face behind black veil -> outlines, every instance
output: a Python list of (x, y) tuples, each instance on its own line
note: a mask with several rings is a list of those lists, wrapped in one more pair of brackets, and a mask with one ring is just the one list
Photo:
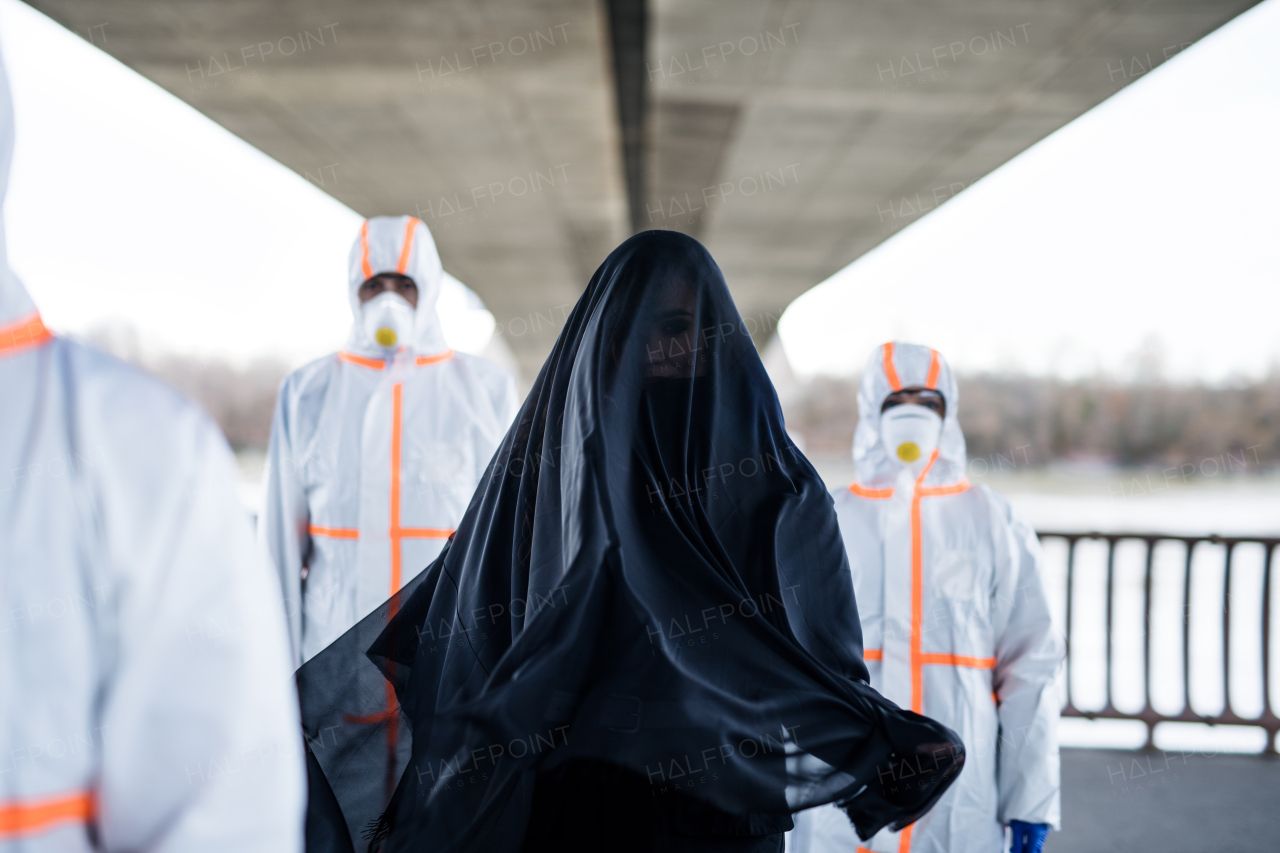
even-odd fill
[(308, 821), (309, 850), (369, 848), (361, 832), (383, 812), (372, 843), (376, 849), (519, 851), (529, 824), (535, 779), (575, 761), (604, 761), (645, 778), (656, 796), (677, 792), (731, 814), (787, 813), (832, 801), (841, 802), (864, 839), (885, 825), (901, 827), (929, 809), (964, 763), (957, 735), (931, 720), (898, 708), (869, 687), (850, 573), (831, 500), (815, 470), (788, 440), (776, 395), (716, 264), (696, 240), (671, 232), (646, 232), (623, 242), (592, 277), (447, 548), (427, 571), (299, 671), (312, 789)]

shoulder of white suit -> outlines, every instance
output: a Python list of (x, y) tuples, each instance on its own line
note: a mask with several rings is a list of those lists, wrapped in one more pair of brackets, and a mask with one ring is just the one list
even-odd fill
[(1024, 535), (1035, 535), (1033, 526), (1027, 518), (1012, 503), (1008, 498), (991, 487), (984, 484), (976, 486), (987, 499), (989, 505), (992, 509), (992, 514), (998, 517), (1011, 527), (1015, 529), (1021, 529)]
[(160, 380), (142, 370), (100, 350), (62, 338), (57, 338), (49, 344), (56, 348), (65, 369), (63, 378), (74, 395), (77, 418), (92, 426), (93, 434), (86, 440), (122, 443), (127, 446), (146, 447), (149, 458), (164, 457), (166, 453), (186, 454), (193, 444), (210, 438), (225, 445), (225, 440), (213, 419), (203, 408)]
[(461, 367), (475, 374), (480, 380), (498, 387), (513, 379), (509, 371), (483, 357), (455, 351), (452, 361)]
[(994, 513), (1007, 518), (1013, 513), (1012, 506), (1007, 498), (986, 483), (971, 484), (971, 491), (983, 497)]
[(106, 406), (106, 414), (119, 409), (127, 402), (143, 406), (148, 410), (164, 410), (171, 415), (190, 415), (213, 427), (213, 421), (200, 406), (166, 383), (143, 369), (93, 347), (63, 338), (55, 338), (51, 345), (64, 348), (66, 355), (66, 362), (72, 373), (71, 379), (79, 390), (96, 395)]
[(290, 391), (295, 391), (312, 383), (317, 379), (336, 369), (341, 362), (336, 351), (313, 360), (290, 372), (281, 383), (281, 392)]
[(1032, 531), (1031, 527), (1022, 517), (1006, 497), (987, 484), (976, 484), (969, 490), (982, 497), (988, 510), (988, 514), (994, 529), (1000, 528), (1016, 530), (1023, 527), (1026, 531)]
[(854, 493), (848, 484), (831, 490), (832, 499), (838, 512), (867, 508), (886, 503), (881, 500), (869, 500)]
[[(424, 367), (460, 370), (489, 389), (502, 390), (514, 380), (509, 371), (482, 357), (455, 351), (449, 359)], [(281, 393), (297, 395), (324, 382), (344, 363), (336, 352), (316, 359), (290, 372), (281, 383)], [(362, 371), (369, 369), (353, 366)]]

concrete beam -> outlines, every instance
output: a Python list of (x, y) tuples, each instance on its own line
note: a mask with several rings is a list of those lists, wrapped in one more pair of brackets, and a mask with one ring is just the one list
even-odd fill
[(766, 338), (788, 302), (977, 180), (1254, 4), (1256, 0), (1085, 0), (1050, 5), (1037, 0), (864, 0), (853, 5), (842, 0), (543, 0), (535, 4), (321, 0), (267, 4), (245, 0), (33, 0), (33, 4), (361, 213), (417, 213), (432, 227), (446, 266), (475, 289), (494, 311), (528, 379), (540, 366), (568, 310), (603, 257), (634, 228), (675, 228), (699, 237), (718, 259), (742, 311)]
[(528, 378), (538, 369), (560, 327), (545, 320), (574, 302), (594, 269), (629, 230), (612, 72), (602, 9), (593, 0), (545, 0), (536, 4), (489, 2), (296, 2), (100, 0), (40, 0), (31, 4), (85, 38), (93, 26), (96, 45), (364, 215), (415, 213), (433, 230), (445, 267), (478, 292), (494, 312)]

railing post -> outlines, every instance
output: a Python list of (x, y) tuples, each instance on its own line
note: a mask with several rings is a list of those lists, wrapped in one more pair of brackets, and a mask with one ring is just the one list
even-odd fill
[(1109, 536), (1104, 538), (1107, 544), (1106, 573), (1106, 598), (1105, 613), (1106, 617), (1105, 654), (1105, 701), (1103, 712), (1113, 711), (1112, 695), (1113, 691), (1112, 681), (1113, 627), (1114, 573), (1114, 556), (1117, 539)]
[[(1065, 663), (1066, 701), (1061, 714), (1070, 717), (1139, 720), (1148, 728), (1144, 749), (1155, 749), (1154, 730), (1162, 721), (1197, 722), (1211, 725), (1247, 725), (1265, 730), (1267, 739), (1263, 755), (1277, 756), (1277, 739), (1280, 735), (1280, 717), (1272, 700), (1272, 621), (1273, 569), (1277, 562), (1275, 555), (1280, 549), (1280, 536), (1226, 537), (1215, 535), (1186, 535), (1153, 533), (1039, 532), (1040, 537), (1062, 538), (1067, 544), (1065, 628), (1067, 652)], [(1105, 605), (1105, 706), (1099, 711), (1082, 711), (1074, 706), (1072, 644), (1074, 632), (1074, 587), (1077, 545), (1082, 539), (1107, 541)], [(1197, 545), (1204, 543), (1225, 546), (1222, 615), (1223, 708), (1220, 713), (1202, 714), (1193, 709), (1191, 694), (1191, 617), (1193, 606), (1193, 567)], [(1233, 622), (1231, 594), (1237, 554), (1236, 549), (1242, 542), (1264, 546), (1261, 620), (1261, 642), (1263, 709), (1257, 718), (1242, 719), (1234, 709), (1232, 697), (1231, 633)], [(1143, 708), (1137, 714), (1119, 711), (1112, 702), (1115, 645), (1113, 639), (1116, 588), (1115, 555), (1117, 542), (1129, 539), (1144, 541), (1147, 548), (1143, 582), (1142, 655), (1144, 694)], [(1183, 707), (1178, 714), (1160, 713), (1152, 706), (1156, 676), (1152, 664), (1152, 619), (1156, 545), (1165, 540), (1184, 544), (1181, 664)]]
[(1223, 717), (1235, 717), (1234, 709), (1231, 702), (1230, 687), (1231, 681), (1230, 672), (1231, 668), (1230, 651), (1231, 619), (1231, 581), (1235, 548), (1237, 542), (1227, 540), (1224, 544), (1226, 551), (1224, 557), (1224, 597), (1222, 619), (1223, 641), (1223, 688), (1224, 694)]
[(1194, 714), (1190, 698), (1190, 625), (1191, 603), (1192, 569), (1192, 560), (1196, 544), (1195, 540), (1186, 540), (1183, 607), (1184, 613), (1182, 632), (1183, 675), (1184, 714), (1190, 716)]
[(1066, 689), (1066, 708), (1074, 710), (1072, 683), (1072, 638), (1073, 588), (1075, 550), (1077, 537), (1066, 537), (1067, 549), (1065, 627), (1065, 638), (1066, 656), (1064, 660), (1064, 670)]
[(1262, 643), (1262, 692), (1263, 718), (1272, 720), (1273, 725), (1267, 728), (1267, 744), (1263, 754), (1270, 756), (1276, 756), (1276, 744), (1277, 728), (1274, 724), (1276, 715), (1271, 703), (1270, 678), (1271, 624), (1271, 585), (1273, 558), (1276, 546), (1268, 545), (1265, 550), (1263, 570), (1261, 639)]
[(1153, 558), (1156, 539), (1148, 537), (1144, 540), (1146, 548), (1144, 582), (1143, 661), (1144, 704), (1142, 713), (1147, 719), (1147, 740), (1143, 750), (1155, 750), (1154, 737), (1155, 719), (1157, 715), (1152, 704), (1153, 678), (1151, 668), (1151, 617), (1153, 574)]

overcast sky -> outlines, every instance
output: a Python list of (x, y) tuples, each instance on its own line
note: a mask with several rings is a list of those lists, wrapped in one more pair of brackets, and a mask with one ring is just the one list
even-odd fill
[[(1067, 376), (1099, 373), (1131, 378), (1158, 366), (1168, 378), (1217, 380), (1260, 376), (1280, 365), (1280, 69), (1273, 48), (1280, 40), (1280, 0), (1269, 0), (1172, 59), (912, 225), (793, 304), (779, 327), (789, 358), (800, 374), (857, 372), (876, 344), (894, 337), (935, 345), (961, 370), (1013, 370)], [(7, 215), (12, 261), (55, 331), (84, 332), (105, 324), (130, 324), (154, 347), (242, 359), (274, 354), (296, 363), (339, 347), (351, 322), (345, 294), (346, 255), (361, 218), (310, 181), (291, 172), (97, 49), (16, 0), (0, 0), (0, 36), (14, 89), (18, 138)], [(488, 337), (493, 318), (464, 308), (461, 290), (442, 297), (442, 318), (454, 344), (475, 352)], [(317, 171), (317, 181), (342, 177)]]
[[(0, 0), (0, 38), (14, 91), (16, 143), (6, 214), (11, 262), (54, 331), (84, 333), (102, 326), (130, 325), (138, 331), (142, 344), (156, 349), (224, 357), (240, 363), (261, 356), (277, 356), (296, 364), (340, 347), (352, 322), (346, 283), (347, 255), (362, 218), (309, 180), (294, 173), (88, 43), (89, 33), (75, 35), (18, 0)], [(494, 328), (488, 311), (467, 310), (466, 291), (448, 285), (441, 297), (441, 317), (451, 345), (474, 352), (482, 348)], [(341, 170), (322, 171), (318, 163), (314, 180), (341, 180)], [(111, 39), (110, 25), (92, 37)]]
[(1280, 371), (1280, 68), (1275, 58), (1280, 38), (1280, 0), (1268, 0), (1181, 53), (919, 220), (793, 303), (779, 324), (783, 342), (796, 372), (844, 374), (860, 371), (876, 344), (895, 338), (933, 345), (961, 370), (1013, 370), (1070, 377), (1100, 373), (1125, 379), (1145, 375), (1160, 364), (1167, 378), (1217, 381)]

